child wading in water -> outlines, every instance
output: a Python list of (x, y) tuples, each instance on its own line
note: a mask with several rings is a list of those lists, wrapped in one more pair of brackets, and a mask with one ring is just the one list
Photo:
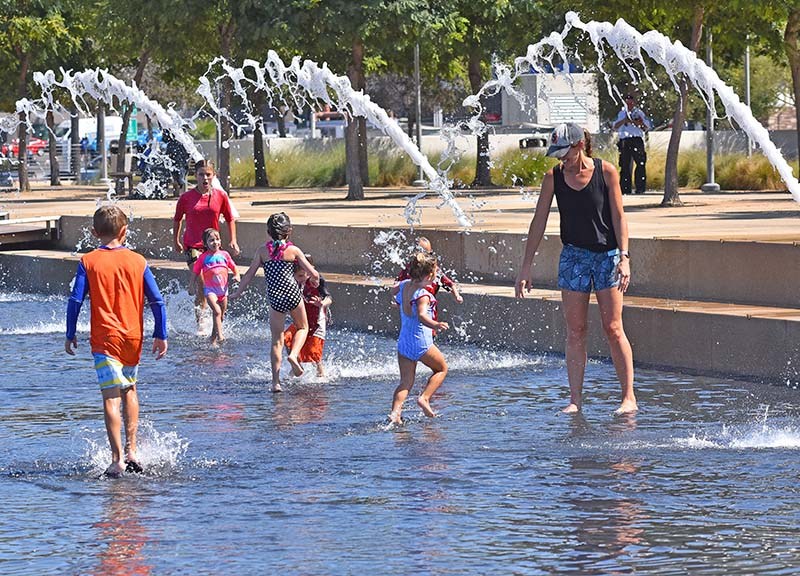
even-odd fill
[(433, 371), (423, 391), (417, 399), (417, 403), (427, 417), (436, 416), (430, 405), (431, 398), (446, 377), (448, 367), (445, 359), (441, 352), (433, 342), (433, 330), (442, 331), (449, 329), (447, 322), (434, 321), (436, 298), (426, 287), (435, 279), (437, 263), (433, 255), (425, 253), (417, 253), (412, 257), (409, 267), (410, 278), (391, 288), (396, 303), (400, 306), (401, 326), (397, 347), (400, 376), (400, 383), (394, 393), (391, 412), (389, 418), (392, 423), (402, 423), (401, 415), (403, 404), (414, 383), (417, 365), (420, 361)]
[(240, 281), (240, 274), (229, 253), (220, 249), (222, 242), (219, 232), (213, 228), (207, 228), (203, 233), (202, 239), (205, 250), (193, 264), (193, 274), (201, 277), (205, 298), (213, 315), (213, 327), (210, 339), (212, 345), (224, 341), (222, 323), (227, 307), (229, 272), (232, 272), (236, 281)]
[(270, 309), (272, 392), (278, 392), (282, 390), (280, 382), (280, 369), (284, 339), (285, 316), (290, 315), (296, 327), (291, 349), (287, 359), (295, 376), (303, 375), (303, 369), (299, 360), (299, 355), (308, 335), (308, 321), (300, 287), (294, 278), (293, 271), (294, 263), (307, 272), (312, 286), (319, 285), (319, 275), (300, 249), (288, 240), (292, 230), (290, 219), (284, 212), (271, 215), (267, 222), (268, 233), (272, 240), (258, 249), (236, 292), (229, 297), (233, 299), (238, 298), (252, 280), (259, 268), (263, 266), (267, 288), (267, 296)]
[[(460, 304), (464, 302), (456, 282), (440, 271), (437, 265), (437, 271), (432, 282), (428, 285), (428, 289), (435, 298), (438, 294), (440, 288), (444, 288), (446, 291), (451, 292), (456, 301)], [(427, 254), (433, 254), (432, 244), (427, 237), (419, 237), (417, 240), (417, 249)], [(399, 282), (410, 278), (410, 268), (411, 262), (410, 260), (397, 276), (395, 280)]]
[[(104, 420), (113, 460), (104, 473), (110, 477), (119, 477), (125, 472), (142, 473), (142, 468), (136, 457), (139, 404), (137, 392), (137, 377), (143, 342), (143, 311), (146, 297), (155, 319), (152, 350), (158, 360), (167, 353), (167, 329), (165, 304), (145, 258), (124, 246), (128, 221), (123, 211), (117, 206), (105, 206), (98, 209), (93, 216), (92, 234), (100, 240), (102, 246), (82, 257), (78, 266), (67, 308), (66, 353), (73, 356), (78, 345), (76, 335), (77, 322), (84, 298), (90, 296), (91, 312), (90, 344), (103, 401)], [(123, 422), (125, 430), (124, 461), (121, 429)]]
[[(308, 362), (313, 362), (317, 370), (317, 376), (324, 377), (323, 356), (328, 317), (328, 309), (332, 303), (332, 299), (326, 287), (325, 280), (320, 274), (318, 287), (313, 286), (308, 282), (309, 276), (308, 272), (295, 261), (294, 268), (294, 278), (301, 287), (308, 323), (308, 335), (306, 341), (301, 350), (298, 358), (301, 363)], [(285, 344), (288, 349), (292, 350), (292, 344), (297, 328), (292, 320), (286, 328), (284, 334)], [(313, 266), (313, 261), (310, 255), (306, 254), (307, 259)]]

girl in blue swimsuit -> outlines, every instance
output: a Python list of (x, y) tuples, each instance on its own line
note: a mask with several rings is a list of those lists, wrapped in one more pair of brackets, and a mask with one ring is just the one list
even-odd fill
[(309, 274), (309, 281), (313, 287), (319, 284), (319, 275), (300, 249), (288, 240), (292, 230), (290, 218), (282, 212), (270, 216), (267, 222), (267, 229), (272, 240), (259, 248), (255, 255), (247, 272), (242, 278), (238, 289), (229, 299), (238, 298), (253, 278), (259, 268), (263, 268), (267, 285), (267, 296), (270, 308), (272, 392), (281, 392), (280, 375), (285, 322), (288, 313), (297, 328), (287, 360), (291, 366), (294, 375), (299, 376), (304, 373), (298, 357), (308, 335), (308, 322), (300, 288), (294, 278), (293, 267), (295, 262)]
[(396, 424), (402, 423), (401, 413), (403, 405), (414, 383), (417, 363), (422, 362), (433, 371), (417, 401), (424, 414), (429, 417), (436, 416), (430, 405), (430, 399), (442, 383), (447, 373), (448, 367), (445, 359), (441, 352), (433, 342), (433, 330), (441, 331), (449, 329), (448, 323), (433, 320), (436, 298), (425, 287), (434, 280), (437, 263), (434, 255), (426, 253), (418, 253), (412, 257), (409, 268), (410, 279), (403, 281), (391, 289), (395, 302), (400, 306), (401, 327), (397, 348), (400, 373), (400, 383), (394, 393), (391, 412), (389, 416), (390, 422)]

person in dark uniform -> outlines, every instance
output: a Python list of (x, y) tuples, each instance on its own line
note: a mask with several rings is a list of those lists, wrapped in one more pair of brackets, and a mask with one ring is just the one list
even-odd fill
[(644, 194), (646, 187), (646, 152), (644, 138), (646, 133), (651, 127), (650, 121), (640, 108), (636, 106), (636, 100), (634, 95), (628, 93), (625, 97), (625, 105), (620, 111), (613, 126), (618, 134), (618, 140), (620, 175), (620, 182), (622, 194), (631, 194), (632, 190), (631, 178), (632, 164), (636, 164), (634, 176), (636, 194)]

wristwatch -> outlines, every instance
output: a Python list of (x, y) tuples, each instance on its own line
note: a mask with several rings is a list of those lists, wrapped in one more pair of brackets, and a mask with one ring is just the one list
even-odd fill
[(620, 250), (620, 252), (619, 252), (621, 257), (627, 257), (629, 260), (630, 258), (630, 254), (628, 250)]

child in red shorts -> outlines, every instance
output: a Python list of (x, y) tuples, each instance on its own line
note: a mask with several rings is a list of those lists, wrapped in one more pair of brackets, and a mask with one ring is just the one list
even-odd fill
[[(324, 377), (324, 369), (322, 360), (330, 307), (332, 303), (332, 299), (327, 289), (324, 278), (320, 276), (318, 286), (313, 286), (308, 282), (309, 274), (295, 262), (294, 271), (294, 277), (301, 288), (308, 321), (308, 336), (305, 343), (301, 349), (298, 359), (300, 363), (309, 362), (315, 363), (318, 377)], [(284, 334), (284, 344), (290, 350), (296, 329), (295, 325), (291, 321), (291, 317), (287, 317), (288, 322)], [(306, 259), (313, 265), (313, 261), (310, 255), (306, 254)]]

